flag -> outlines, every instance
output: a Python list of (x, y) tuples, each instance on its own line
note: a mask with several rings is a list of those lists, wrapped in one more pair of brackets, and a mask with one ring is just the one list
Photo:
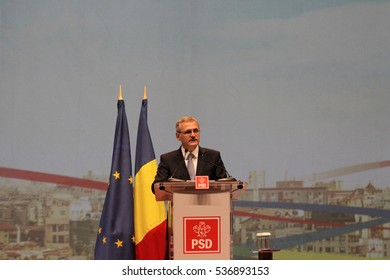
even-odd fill
[(112, 160), (109, 184), (105, 199), (96, 242), (94, 256), (95, 259), (115, 260), (135, 259), (134, 214), (133, 190), (132, 166), (129, 133), (124, 101), (121, 98), (121, 88), (120, 90), (120, 97), (117, 103), (118, 113), (116, 124)]
[(157, 171), (157, 163), (147, 122), (147, 107), (148, 101), (146, 98), (146, 89), (145, 87), (140, 114), (138, 129), (136, 149), (135, 171), (134, 192), (135, 217), (136, 255), (136, 259), (149, 260), (166, 259), (167, 246), (166, 231), (166, 212), (164, 202), (157, 202), (154, 195), (150, 189)]

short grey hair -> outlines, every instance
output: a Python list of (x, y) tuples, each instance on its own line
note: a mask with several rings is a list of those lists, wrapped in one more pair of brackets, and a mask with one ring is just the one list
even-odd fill
[(176, 132), (180, 132), (180, 127), (179, 129), (180, 124), (184, 122), (188, 122), (195, 121), (198, 125), (199, 127), (199, 123), (198, 121), (195, 117), (191, 116), (186, 116), (188, 115), (184, 116), (177, 120), (176, 125)]

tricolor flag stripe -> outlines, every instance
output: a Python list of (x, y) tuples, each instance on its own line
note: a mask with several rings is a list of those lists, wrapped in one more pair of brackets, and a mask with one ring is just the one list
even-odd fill
[[(144, 239), (147, 233), (151, 230), (157, 225), (161, 224), (166, 218), (165, 207), (164, 203), (160, 202), (155, 202), (155, 197), (150, 188), (143, 188), (142, 186), (151, 186), (154, 178), (157, 167), (156, 159), (143, 166), (135, 176), (135, 202), (136, 238), (137, 244)], [(138, 221), (142, 222), (142, 226), (138, 226)], [(141, 186), (139, 189), (138, 186)]]
[(166, 212), (164, 202), (157, 202), (154, 195), (150, 189), (157, 171), (157, 164), (150, 134), (147, 122), (147, 100), (145, 91), (145, 97), (142, 102), (138, 128), (136, 152), (134, 191), (135, 219), (136, 248), (136, 259), (165, 259), (167, 246), (166, 237)]

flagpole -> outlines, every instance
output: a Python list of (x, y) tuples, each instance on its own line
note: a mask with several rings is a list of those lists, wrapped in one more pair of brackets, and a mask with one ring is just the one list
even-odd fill
[(147, 122), (147, 107), (148, 101), (146, 93), (146, 84), (144, 87), (144, 93), (141, 106), (138, 129), (136, 149), (134, 195), (135, 230), (136, 242), (135, 247), (136, 255), (136, 259), (143, 260), (162, 260), (167, 259), (167, 225), (165, 203), (160, 201), (156, 201), (155, 197), (150, 188), (153, 182), (158, 166), (153, 147), (152, 141)]
[(120, 84), (117, 105), (117, 111), (118, 111), (115, 129), (113, 150), (109, 182), (109, 186), (107, 190), (99, 225), (95, 246), (94, 255), (94, 259), (101, 260), (124, 260), (135, 259), (135, 240), (133, 188), (133, 178), (129, 131), (125, 108), (125, 103), (122, 97), (122, 88)]
[(122, 88), (120, 83), (119, 88), (118, 100), (123, 100), (122, 93)]

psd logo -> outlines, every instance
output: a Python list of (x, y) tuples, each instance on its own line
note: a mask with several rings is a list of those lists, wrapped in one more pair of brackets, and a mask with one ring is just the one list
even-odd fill
[(207, 176), (195, 176), (195, 189), (209, 189), (209, 177)]
[(217, 253), (221, 253), (220, 234), (220, 225), (221, 217), (217, 216), (207, 216), (203, 217), (183, 217), (183, 235), (184, 233), (183, 240), (183, 254), (202, 254)]

